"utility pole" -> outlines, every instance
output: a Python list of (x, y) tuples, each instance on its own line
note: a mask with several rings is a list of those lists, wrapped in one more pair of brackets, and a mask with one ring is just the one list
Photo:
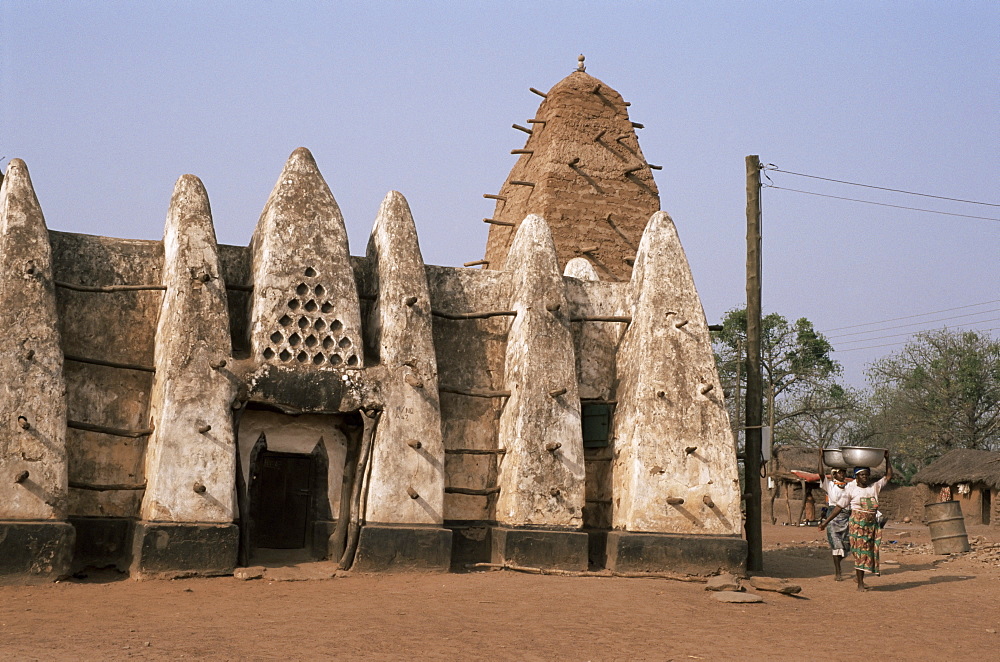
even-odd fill
[(746, 156), (747, 198), (747, 253), (746, 276), (747, 316), (747, 380), (745, 410), (745, 460), (744, 465), (746, 489), (746, 537), (748, 544), (747, 568), (751, 571), (763, 571), (762, 536), (761, 478), (762, 410), (761, 339), (761, 206), (760, 201), (761, 181), (760, 177), (761, 165), (758, 155)]
[(743, 340), (737, 337), (737, 352), (736, 375), (735, 400), (735, 418), (737, 426), (737, 441), (738, 443), (739, 425), (741, 419), (742, 411), (741, 407), (742, 375), (743, 351)]

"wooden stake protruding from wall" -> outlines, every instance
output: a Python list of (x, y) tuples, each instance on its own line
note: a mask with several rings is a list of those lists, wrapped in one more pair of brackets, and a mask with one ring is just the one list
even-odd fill
[(529, 91), (543, 98), (547, 98), (547, 94), (538, 90), (537, 89), (533, 87), (529, 87)]

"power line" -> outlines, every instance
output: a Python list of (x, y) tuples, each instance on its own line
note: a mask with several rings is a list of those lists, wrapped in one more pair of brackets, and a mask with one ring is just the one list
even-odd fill
[(845, 329), (858, 328), (864, 326), (872, 326), (885, 323), (926, 316), (979, 306), (988, 305), (996, 303), (1000, 303), (1000, 299), (979, 303), (971, 304), (923, 313), (893, 318), (872, 322), (832, 328), (827, 331), (836, 331)]
[(763, 187), (806, 194), (815, 196), (855, 202), (879, 206), (950, 216), (991, 221), (1000, 223), (1000, 218), (985, 217), (932, 210), (877, 202), (819, 193), (777, 186), (772, 184), (765, 184)]
[(995, 207), (1000, 207), (1000, 204), (961, 199), (890, 188), (858, 183), (854, 182), (823, 177), (790, 171), (783, 170), (773, 164), (766, 164), (762, 169), (798, 176), (843, 184), (898, 193), (964, 203), (981, 205)]
[[(843, 341), (842, 344), (860, 343), (889, 338), (903, 336), (910, 336), (928, 331), (931, 331), (935, 329), (926, 329), (922, 330), (912, 331), (862, 339)], [(968, 323), (970, 324), (975, 324), (1000, 321), (1000, 318), (990, 318), (992, 319), (980, 320)]]
[[(833, 350), (837, 352), (842, 353), (871, 349), (906, 345), (910, 341), (900, 341), (898, 342), (869, 346), (850, 348), (843, 350)], [(970, 330), (977, 331), (981, 333), (988, 333), (993, 331), (1000, 330), (1000, 327), (995, 327), (988, 329), (963, 329), (966, 330)], [(954, 329), (957, 330), (964, 330), (962, 329)]]
[[(840, 338), (848, 336), (862, 335), (894, 329), (903, 328), (910, 326), (924, 324), (928, 324), (972, 316), (996, 312), (1000, 311), (1000, 309), (996, 308), (967, 314), (920, 321), (907, 324), (897, 325), (864, 331), (860, 331), (841, 334), (835, 334), (831, 336), (825, 336), (829, 339), (834, 338)], [(989, 321), (993, 320), (978, 320), (974, 323)]]

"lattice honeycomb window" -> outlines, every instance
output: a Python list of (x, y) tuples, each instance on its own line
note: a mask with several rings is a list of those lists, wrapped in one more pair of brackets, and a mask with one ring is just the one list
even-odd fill
[(318, 281), (320, 275), (314, 267), (308, 267), (303, 271), (304, 277), (295, 289), (295, 296), (287, 301), (285, 311), (278, 321), (278, 326), (269, 337), (270, 344), (262, 352), (264, 359), (281, 363), (298, 364), (310, 364), (316, 366), (355, 367), (361, 364), (352, 340), (344, 334), (344, 324), (332, 314), (335, 307), (327, 298), (328, 289)]

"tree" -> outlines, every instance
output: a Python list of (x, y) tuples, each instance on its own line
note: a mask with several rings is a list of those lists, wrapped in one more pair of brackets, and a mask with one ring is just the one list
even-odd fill
[[(807, 318), (800, 318), (793, 324), (777, 313), (770, 313), (761, 319), (761, 362), (765, 401), (765, 423), (774, 421), (773, 443), (790, 443), (816, 445), (827, 439), (836, 439), (846, 424), (845, 415), (857, 402), (856, 394), (846, 391), (835, 382), (842, 368), (831, 356), (834, 348)], [(728, 396), (727, 400), (734, 430), (739, 430), (742, 425), (735, 411), (743, 392), (747, 374), (746, 345), (747, 314), (745, 307), (729, 311), (723, 318), (721, 329), (712, 332), (720, 378)], [(790, 420), (810, 418), (813, 422), (791, 425)], [(819, 436), (811, 437), (808, 432), (810, 427)]]
[(872, 444), (891, 448), (902, 464), (917, 467), (925, 465), (954, 448), (1000, 450), (1000, 342), (987, 334), (974, 331), (951, 331), (943, 329), (919, 334), (898, 352), (873, 362), (867, 372), (872, 387), (871, 408), (865, 427), (865, 435)]
[(855, 434), (858, 413), (862, 408), (864, 401), (862, 394), (853, 389), (846, 388), (835, 382), (817, 383), (811, 388), (789, 398), (779, 406), (780, 422), (776, 427), (775, 435), (783, 444), (796, 446), (833, 447), (850, 444)]

